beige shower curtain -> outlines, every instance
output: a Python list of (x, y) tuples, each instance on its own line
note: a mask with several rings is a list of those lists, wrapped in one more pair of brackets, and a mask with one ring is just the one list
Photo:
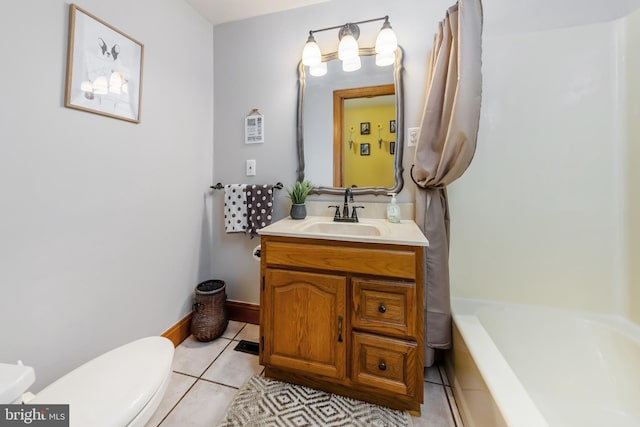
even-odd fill
[(475, 151), (481, 103), (481, 61), (482, 7), (481, 0), (461, 0), (449, 9), (435, 37), (427, 79), (427, 96), (421, 123), (421, 129), (411, 173), (411, 177), (418, 187), (416, 193), (416, 222), (429, 240), (425, 258), (426, 270), (425, 313), (425, 366), (433, 365), (436, 349), (445, 349), (451, 346), (451, 322), (448, 261), (449, 253), (449, 213), (446, 190), (446, 186), (462, 175), (471, 162)]

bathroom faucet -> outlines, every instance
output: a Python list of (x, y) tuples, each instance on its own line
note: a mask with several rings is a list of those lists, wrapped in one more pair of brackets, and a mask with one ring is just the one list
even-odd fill
[(348, 202), (354, 202), (353, 194), (352, 191), (352, 187), (348, 187), (345, 189), (344, 196), (344, 200), (342, 217), (345, 218), (349, 218), (349, 207)]
[(349, 202), (354, 203), (352, 188), (357, 187), (355, 185), (346, 188), (344, 194), (344, 202), (342, 210), (342, 216), (340, 213), (340, 205), (332, 205), (328, 207), (335, 208), (334, 221), (337, 222), (359, 222), (357, 215), (356, 209), (360, 208), (364, 208), (364, 206), (353, 206), (352, 211), (350, 216), (349, 213)]

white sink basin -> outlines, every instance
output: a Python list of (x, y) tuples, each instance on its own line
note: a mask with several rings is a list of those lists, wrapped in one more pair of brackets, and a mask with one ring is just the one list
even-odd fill
[(312, 233), (328, 234), (335, 235), (368, 236), (379, 236), (382, 234), (380, 228), (375, 225), (362, 223), (325, 222), (313, 222), (302, 228), (301, 231)]

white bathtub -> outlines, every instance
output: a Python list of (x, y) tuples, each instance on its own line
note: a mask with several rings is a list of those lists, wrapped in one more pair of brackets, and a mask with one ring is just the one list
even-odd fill
[(456, 398), (466, 427), (530, 426), (535, 427), (606, 427), (640, 426), (640, 326), (615, 316), (594, 315), (540, 307), (455, 298), (452, 301), (454, 338), (453, 349), (447, 361), (447, 366)]

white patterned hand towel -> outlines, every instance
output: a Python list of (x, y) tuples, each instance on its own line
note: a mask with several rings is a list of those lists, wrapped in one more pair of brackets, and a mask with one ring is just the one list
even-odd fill
[(225, 205), (224, 209), (225, 223), (225, 228), (227, 233), (238, 232), (245, 232), (247, 228), (247, 207), (246, 192), (245, 190), (246, 184), (230, 184), (224, 186), (225, 192)]

